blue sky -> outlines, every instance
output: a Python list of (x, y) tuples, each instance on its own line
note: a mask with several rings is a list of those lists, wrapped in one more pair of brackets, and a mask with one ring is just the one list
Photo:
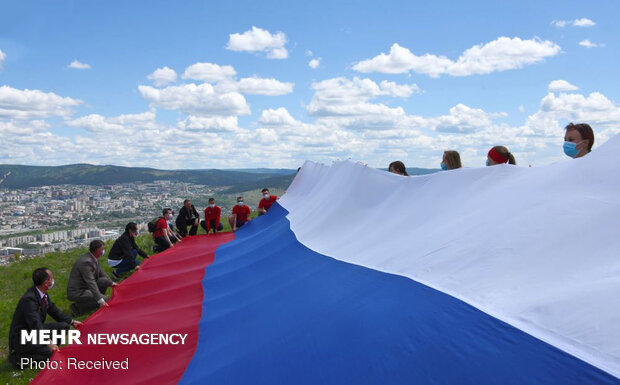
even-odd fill
[[(618, 2), (445, 2), (278, 2), (87, 2), (31, 1), (0, 4), (0, 163), (61, 164), (80, 162), (177, 168), (296, 167), (306, 159), (324, 162), (348, 158), (379, 167), (399, 158), (409, 166), (438, 167), (444, 149), (459, 149), (466, 166), (483, 166), (489, 147), (504, 144), (515, 154), (518, 164), (543, 164), (562, 160), (562, 128), (568, 121), (587, 121), (595, 128), (597, 146), (620, 131), (617, 65), (620, 58), (617, 46), (620, 28), (613, 19), (620, 10)], [(146, 77), (165, 67), (176, 74), (175, 81), (155, 80)], [(319, 63), (315, 69), (308, 65), (313, 59)], [(192, 75), (182, 76), (194, 64)]]

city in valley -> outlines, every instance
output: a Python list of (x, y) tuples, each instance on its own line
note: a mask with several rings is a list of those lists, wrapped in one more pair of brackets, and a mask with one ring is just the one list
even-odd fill
[[(0, 264), (6, 264), (21, 256), (37, 256), (49, 252), (66, 250), (86, 245), (89, 239), (96, 238), (107, 240), (117, 238), (128, 221), (138, 222), (140, 233), (147, 232), (147, 223), (161, 214), (161, 208), (170, 207), (177, 213), (185, 199), (191, 199), (201, 216), (209, 197), (215, 197), (222, 210), (222, 216), (229, 214), (238, 194), (229, 192), (225, 187), (216, 187), (170, 181), (156, 181), (152, 183), (131, 183), (96, 186), (82, 185), (67, 185), (32, 187), (21, 189), (0, 189)], [(260, 199), (260, 191), (244, 192), (245, 199), (251, 207), (255, 207)]]

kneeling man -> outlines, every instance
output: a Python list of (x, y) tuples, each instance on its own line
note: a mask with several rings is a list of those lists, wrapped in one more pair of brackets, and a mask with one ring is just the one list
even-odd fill
[(71, 309), (74, 316), (78, 316), (84, 313), (107, 305), (105, 293), (108, 287), (118, 285), (110, 279), (100, 266), (99, 259), (104, 253), (105, 242), (98, 240), (93, 240), (90, 244), (89, 251), (77, 260), (72, 267), (69, 277), (67, 289), (67, 300), (75, 302), (71, 305)]
[[(19, 301), (15, 310), (9, 332), (9, 360), (14, 366), (21, 368), (22, 359), (26, 359), (39, 362), (48, 360), (52, 355), (53, 351), (58, 350), (58, 346), (54, 344), (46, 345), (29, 343), (21, 344), (21, 331), (46, 330), (68, 330), (70, 325), (79, 326), (81, 322), (70, 318), (57, 308), (47, 293), (54, 285), (53, 273), (48, 269), (43, 267), (35, 270), (32, 276), (34, 286), (28, 289)], [(52, 323), (44, 323), (48, 314), (58, 322)]]

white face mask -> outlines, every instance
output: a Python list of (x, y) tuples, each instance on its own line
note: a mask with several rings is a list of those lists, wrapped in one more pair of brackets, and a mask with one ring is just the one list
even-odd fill
[(105, 248), (102, 252), (101, 256), (103, 257), (105, 254)]
[(52, 288), (53, 288), (53, 287), (55, 283), (54, 279), (52, 279), (50, 286), (49, 285), (48, 290)]
[(268, 200), (270, 197), (270, 195), (269, 194), (265, 194), (263, 195), (264, 199)]
[(170, 213), (166, 215), (167, 220), (173, 219), (172, 218), (172, 213), (171, 215)]
[(236, 203), (240, 206), (243, 206), (244, 204), (244, 202), (242, 201), (240, 201)]
[(208, 205), (212, 208), (216, 207), (215, 206), (214, 202), (213, 204)]

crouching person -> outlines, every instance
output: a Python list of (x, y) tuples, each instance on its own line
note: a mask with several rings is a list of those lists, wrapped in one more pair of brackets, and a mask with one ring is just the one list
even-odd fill
[(78, 316), (89, 311), (102, 307), (108, 306), (105, 294), (108, 287), (118, 285), (110, 279), (100, 266), (99, 259), (105, 252), (104, 248), (105, 246), (104, 242), (100, 240), (95, 240), (90, 243), (89, 252), (85, 254), (76, 261), (73, 266), (70, 273), (67, 288), (67, 296), (68, 300), (74, 302), (71, 306), (71, 310), (74, 316)]
[[(47, 292), (54, 286), (53, 273), (48, 269), (43, 267), (35, 270), (32, 275), (34, 286), (28, 289), (19, 301), (15, 310), (9, 332), (9, 360), (16, 368), (27, 369), (22, 364), (26, 362), (38, 362), (45, 361), (51, 357), (54, 351), (58, 350), (58, 346), (54, 344), (47, 345), (43, 344), (36, 344), (28, 342), (22, 343), (21, 338), (22, 331), (28, 332), (42, 330), (68, 330), (71, 325), (78, 326), (82, 323), (72, 319), (60, 311), (51, 300)], [(44, 323), (48, 314), (58, 323)]]
[(126, 225), (124, 233), (120, 237), (115, 240), (108, 257), (108, 263), (110, 267), (114, 267), (116, 269), (111, 273), (115, 278), (119, 278), (120, 274), (128, 272), (137, 267), (140, 263), (137, 259), (138, 254), (144, 259), (148, 258), (148, 254), (138, 247), (135, 241), (138, 231), (137, 224), (132, 222)]
[(205, 210), (205, 220), (201, 221), (201, 225), (205, 230), (207, 235), (212, 228), (213, 230), (213, 234), (223, 230), (223, 225), (220, 221), (221, 217), (221, 207), (217, 206), (214, 198), (209, 198), (209, 206)]
[(178, 241), (173, 235), (171, 238), (172, 232), (169, 226), (168, 222), (172, 217), (172, 210), (169, 208), (164, 208), (162, 212), (163, 216), (157, 222), (152, 236), (155, 244), (155, 252), (161, 252), (166, 250), (169, 248), (174, 246), (174, 243)]

